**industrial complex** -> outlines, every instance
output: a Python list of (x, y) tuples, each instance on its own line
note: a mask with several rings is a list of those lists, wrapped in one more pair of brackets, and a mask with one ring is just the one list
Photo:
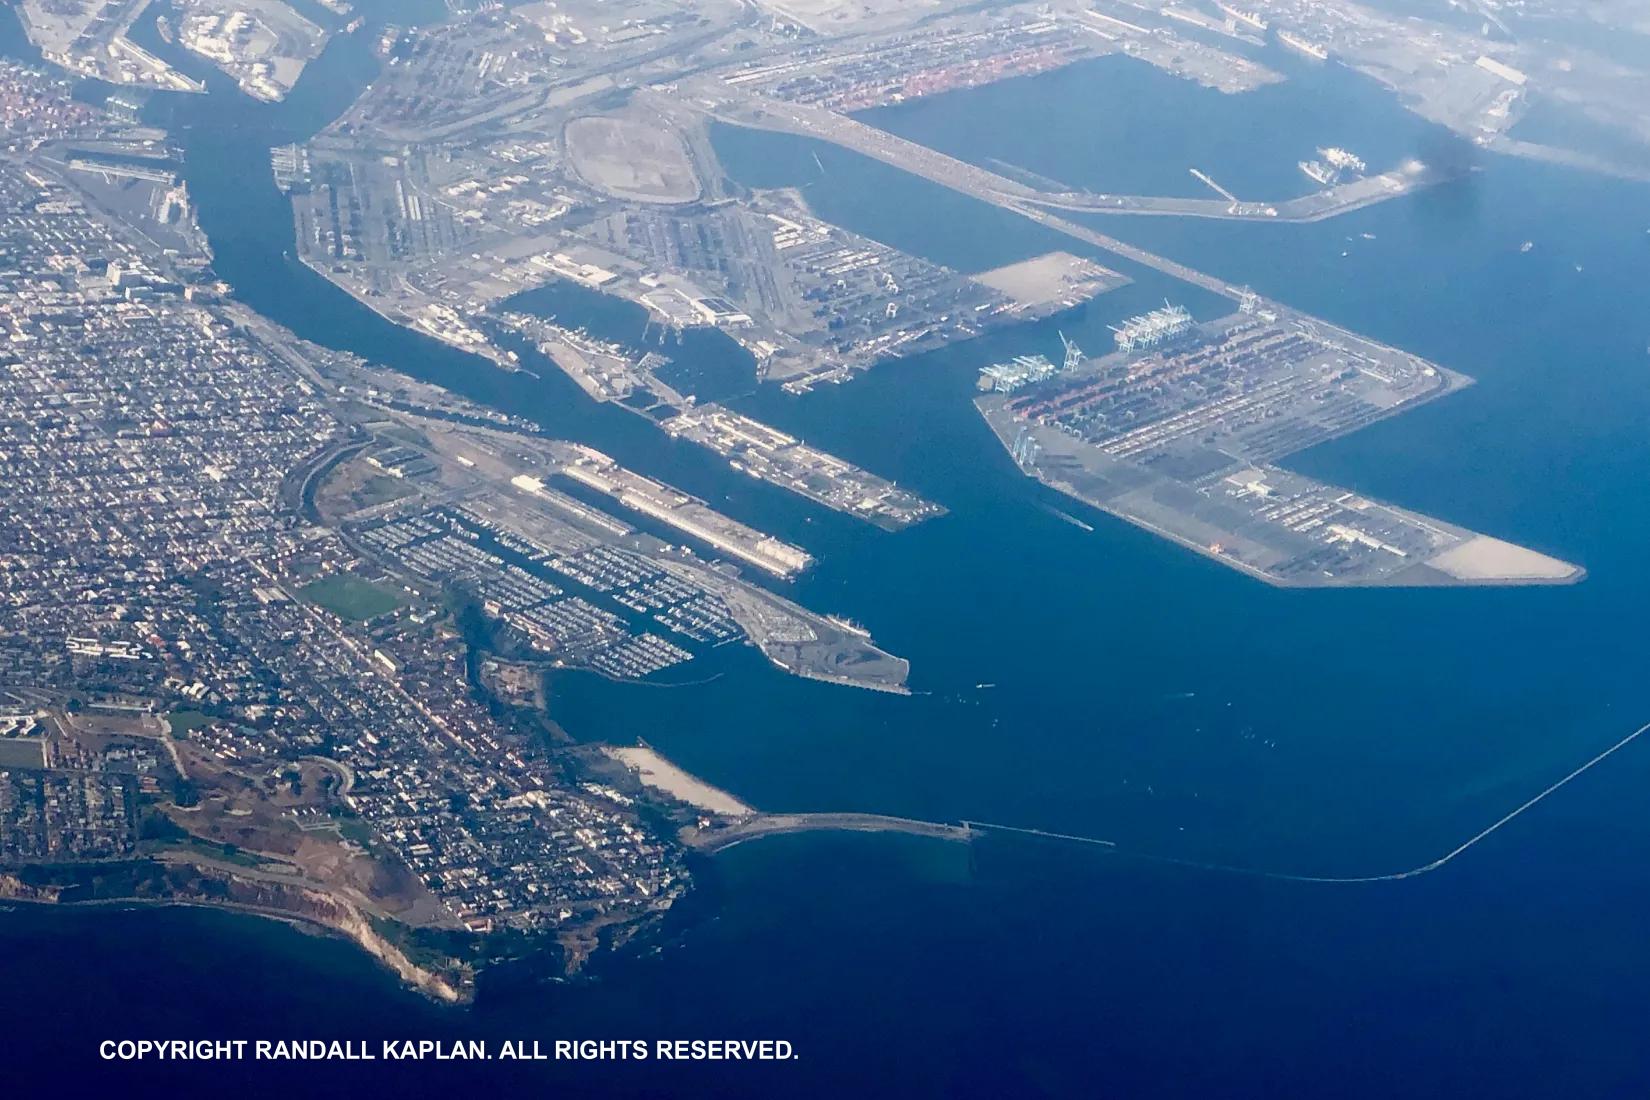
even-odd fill
[[(1507, 30), (1550, 3), (1460, 3), (1446, 21), (1318, 0), (445, 0), (15, 0), (29, 59), (0, 63), (0, 485), (13, 513), (0, 570), (0, 895), (219, 904), (348, 934), (431, 997), (465, 1000), (484, 964), (553, 952), (558, 976), (657, 927), (698, 873), (689, 854), (803, 828), (895, 831), (972, 843), (981, 828), (859, 813), (768, 814), (558, 710), (640, 697), (748, 703), (747, 690), (844, 697), (873, 731), (926, 707), (949, 723), (966, 704), (997, 725), (985, 678), (1056, 667), (992, 619), (963, 637), (923, 588), (946, 557), (960, 591), (1030, 557), (966, 489), (993, 462), (992, 486), (1097, 530), (1047, 503), (1056, 491), (1265, 584), (1298, 588), (1559, 585), (1581, 580), (1583, 567), (1294, 470), (1290, 457), (1465, 388), (1471, 379), (1094, 228), (1146, 217), (1242, 222), (1243, 240), (1474, 178), (1479, 147), (1633, 175), (1614, 161), (1511, 136), (1535, 104), (1586, 105), (1588, 122), (1650, 142), (1636, 65)], [(1213, 161), (1168, 165), (1176, 194), (1120, 194), (896, 136), (885, 107), (1100, 59), (1197, 83), (1211, 102), (1355, 68), (1455, 135), (1398, 149), (1332, 120), (1277, 152), (1276, 195), (1253, 195)], [(841, 723), (772, 727), (765, 698), (746, 714), (778, 761)], [(955, 653), (962, 663), (912, 687), (910, 664), (840, 612), (863, 614), (904, 652)], [(959, 382), (947, 363), (887, 364), (966, 344), (982, 369)], [(932, 603), (879, 622), (880, 601), (911, 591)], [(735, 178), (741, 139), (780, 153)], [(1047, 602), (1085, 632), (1090, 604)], [(1047, 840), (1108, 841), (990, 825)], [(1074, 804), (1097, 786), (1074, 774)]]
[(1025, 473), (1079, 499), (1273, 584), (1301, 586), (1354, 585), (1546, 584), (1580, 580), (1579, 567), (1280, 468), (1282, 458), (1461, 388), (1466, 377), (1245, 294), (1239, 312), (1199, 326), (1185, 308), (1172, 303), (1114, 326), (1116, 352), (1085, 361), (1069, 343), (1063, 371), (1041, 360), (1033, 378), (1016, 361), (984, 370), (978, 408)]

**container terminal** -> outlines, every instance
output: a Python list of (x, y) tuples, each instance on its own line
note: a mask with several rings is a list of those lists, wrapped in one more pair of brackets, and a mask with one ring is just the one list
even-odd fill
[(1362, 175), (1367, 169), (1366, 163), (1356, 155), (1337, 147), (1322, 147), (1317, 150), (1318, 159), (1300, 161), (1298, 167), (1315, 182), (1326, 187), (1337, 185), (1348, 174)]
[(1470, 378), (1246, 295), (1238, 312), (1202, 325), (1173, 303), (1115, 326), (1117, 351), (1093, 360), (1068, 355), (1064, 368), (1042, 380), (977, 397), (977, 406), (1019, 469), (1053, 488), (1272, 584), (1294, 586), (1553, 584), (1580, 580), (1581, 567), (1280, 468), (1282, 458), (1464, 387)]
[(945, 513), (945, 508), (760, 422), (709, 403), (685, 411), (661, 425), (669, 434), (698, 443), (729, 459), (736, 469), (892, 532)]
[[(851, 463), (813, 447), (770, 426), (712, 403), (698, 405), (660, 380), (649, 366), (650, 355), (637, 359), (627, 349), (522, 313), (503, 315), (516, 331), (536, 341), (540, 352), (550, 358), (594, 398), (641, 415), (671, 435), (705, 447), (727, 460), (738, 470), (833, 509), (894, 531), (943, 513), (943, 509)], [(781, 569), (776, 575), (790, 576), (806, 567), (806, 563)], [(754, 563), (771, 572), (780, 559), (765, 559)], [(680, 519), (679, 509), (666, 509)]]

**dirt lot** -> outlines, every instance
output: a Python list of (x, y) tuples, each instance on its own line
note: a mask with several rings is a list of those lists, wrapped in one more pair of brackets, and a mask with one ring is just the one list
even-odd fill
[(565, 132), (568, 154), (578, 172), (588, 183), (622, 199), (654, 203), (688, 203), (699, 197), (700, 187), (686, 148), (678, 134), (663, 126), (626, 115), (587, 116), (569, 122)]

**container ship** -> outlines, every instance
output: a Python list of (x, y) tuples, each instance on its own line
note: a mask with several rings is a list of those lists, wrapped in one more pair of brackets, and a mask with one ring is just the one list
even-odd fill
[(1319, 61), (1328, 60), (1329, 54), (1327, 47), (1285, 30), (1279, 30), (1278, 37), (1283, 44)]
[(982, 390), (1009, 393), (1033, 383), (1042, 381), (1054, 375), (1056, 368), (1044, 355), (1021, 355), (1007, 362), (995, 364), (982, 370), (980, 374), (978, 388)]
[(1242, 10), (1217, 1), (1215, 5), (1222, 13), (1235, 22), (1244, 24), (1258, 31), (1264, 31), (1269, 28), (1269, 24), (1258, 12)]
[(1361, 174), (1368, 168), (1362, 159), (1340, 147), (1324, 147), (1317, 150), (1319, 159), (1299, 161), (1298, 166), (1307, 176), (1324, 187), (1339, 183), (1345, 174)]

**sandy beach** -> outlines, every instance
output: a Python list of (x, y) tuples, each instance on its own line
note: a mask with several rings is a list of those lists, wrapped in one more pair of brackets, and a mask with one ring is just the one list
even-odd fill
[(719, 815), (741, 817), (753, 814), (755, 810), (729, 794), (704, 782), (679, 768), (650, 748), (637, 746), (623, 748), (609, 747), (603, 751), (632, 770), (644, 785), (667, 794), (687, 804)]

